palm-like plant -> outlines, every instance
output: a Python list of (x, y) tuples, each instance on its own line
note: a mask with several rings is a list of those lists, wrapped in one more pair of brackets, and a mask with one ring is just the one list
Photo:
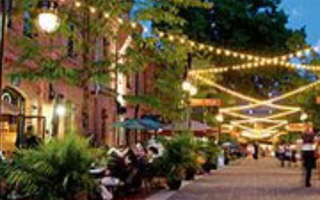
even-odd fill
[[(181, 182), (185, 175), (186, 170), (190, 168), (197, 168), (196, 159), (196, 148), (195, 141), (190, 134), (179, 134), (169, 140), (164, 141), (165, 151), (163, 156), (160, 162), (158, 162), (160, 167), (159, 169), (162, 173), (162, 174), (166, 176), (170, 188), (170, 182)], [(177, 189), (179, 188), (174, 188)]]
[(49, 143), (41, 145), (39, 148), (30, 150), (23, 150), (19, 151), (11, 166), (7, 169), (6, 174), (7, 181), (9, 185), (17, 189), (21, 194), (31, 196), (36, 200), (38, 199), (57, 200), (72, 200), (77, 199), (77, 195), (90, 190), (93, 185), (93, 181), (89, 174), (89, 169), (91, 164), (94, 160), (94, 155), (92, 150), (89, 146), (89, 141), (73, 134), (69, 134), (64, 140), (54, 139)]
[(210, 140), (208, 141), (202, 141), (198, 142), (197, 147), (198, 145), (198, 150), (205, 158), (205, 162), (202, 167), (205, 171), (209, 171), (215, 167), (217, 163), (217, 160), (220, 150), (219, 146), (216, 144), (214, 140)]

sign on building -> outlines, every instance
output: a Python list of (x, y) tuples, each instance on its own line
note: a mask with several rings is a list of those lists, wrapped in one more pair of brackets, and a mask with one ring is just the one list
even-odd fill
[(307, 123), (292, 123), (287, 125), (286, 124), (286, 129), (287, 131), (296, 132), (304, 132), (305, 130), (305, 124)]
[(221, 99), (194, 99), (194, 98), (190, 100), (190, 105), (193, 107), (199, 107), (203, 106), (207, 107), (212, 106), (221, 106), (222, 102), (221, 103)]

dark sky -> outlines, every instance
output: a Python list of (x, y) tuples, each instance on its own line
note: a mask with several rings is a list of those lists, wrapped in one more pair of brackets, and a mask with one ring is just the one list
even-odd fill
[(289, 27), (295, 28), (306, 27), (306, 31), (308, 36), (308, 41), (311, 45), (316, 46), (314, 45), (320, 46), (320, 0), (282, 0), (282, 6), (285, 10), (286, 12), (289, 16)]

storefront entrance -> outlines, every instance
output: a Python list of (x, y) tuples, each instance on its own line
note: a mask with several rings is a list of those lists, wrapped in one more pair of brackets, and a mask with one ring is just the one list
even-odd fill
[[(45, 135), (45, 127), (46, 121), (45, 117), (41, 116), (33, 115), (26, 115), (27, 108), (26, 99), (18, 90), (11, 87), (4, 88), (2, 95), (1, 114), (1, 149), (4, 155), (5, 156), (10, 157), (15, 150), (19, 147), (23, 147), (27, 146), (28, 137), (35, 137), (40, 141), (44, 139)], [(30, 106), (29, 110), (37, 109)]]

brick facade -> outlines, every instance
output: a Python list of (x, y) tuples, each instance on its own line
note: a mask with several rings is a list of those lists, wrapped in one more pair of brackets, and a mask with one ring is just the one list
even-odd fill
[[(4, 74), (3, 90), (9, 89), (11, 91), (15, 91), (24, 101), (24, 107), (20, 108), (24, 115), (31, 118), (25, 120), (23, 128), (25, 132), (27, 126), (32, 125), (39, 136), (47, 138), (53, 137), (63, 137), (67, 132), (75, 131), (79, 133), (83, 133), (82, 119), (83, 89), (69, 84), (62, 80), (56, 81), (51, 83), (44, 80), (31, 81), (23, 80), (12, 80), (6, 76), (15, 68), (37, 68), (37, 62), (29, 61), (22, 64), (17, 64), (21, 52), (15, 45), (16, 38), (26, 37), (23, 33), (24, 22), (21, 16), (11, 16), (11, 25), (6, 32), (6, 37), (4, 65)], [(127, 111), (125, 115), (121, 116), (117, 115), (117, 106), (116, 101), (118, 97), (107, 92), (94, 93), (93, 87), (90, 87), (91, 92), (88, 98), (89, 104), (88, 133), (93, 137), (96, 143), (100, 145), (106, 144), (111, 145), (116, 145), (123, 140), (121, 131), (111, 127), (112, 123), (121, 119), (130, 118), (134, 118), (134, 107), (127, 105)], [(119, 78), (111, 83), (110, 87), (114, 94), (119, 93), (123, 95), (131, 94), (135, 94), (135, 80), (139, 82), (139, 94), (144, 94), (148, 92), (152, 92), (152, 80), (150, 80), (153, 76), (153, 66), (149, 66), (145, 71), (138, 74), (138, 81), (134, 74), (127, 77), (120, 74), (113, 76)], [(39, 41), (39, 44), (54, 44), (62, 46), (66, 46), (67, 42), (65, 38), (35, 32), (34, 37), (29, 39)], [(115, 49), (113, 43), (108, 46), (108, 51), (120, 50), (125, 44), (128, 37), (120, 35), (121, 41)], [(71, 67), (77, 67), (80, 57), (74, 57), (69, 59), (65, 65)], [(63, 105), (66, 109), (66, 114), (63, 116), (58, 116), (55, 111), (58, 105)], [(52, 52), (43, 52), (44, 55), (50, 57), (59, 57), (67, 51)], [(141, 108), (138, 116), (151, 111), (145, 108)]]

